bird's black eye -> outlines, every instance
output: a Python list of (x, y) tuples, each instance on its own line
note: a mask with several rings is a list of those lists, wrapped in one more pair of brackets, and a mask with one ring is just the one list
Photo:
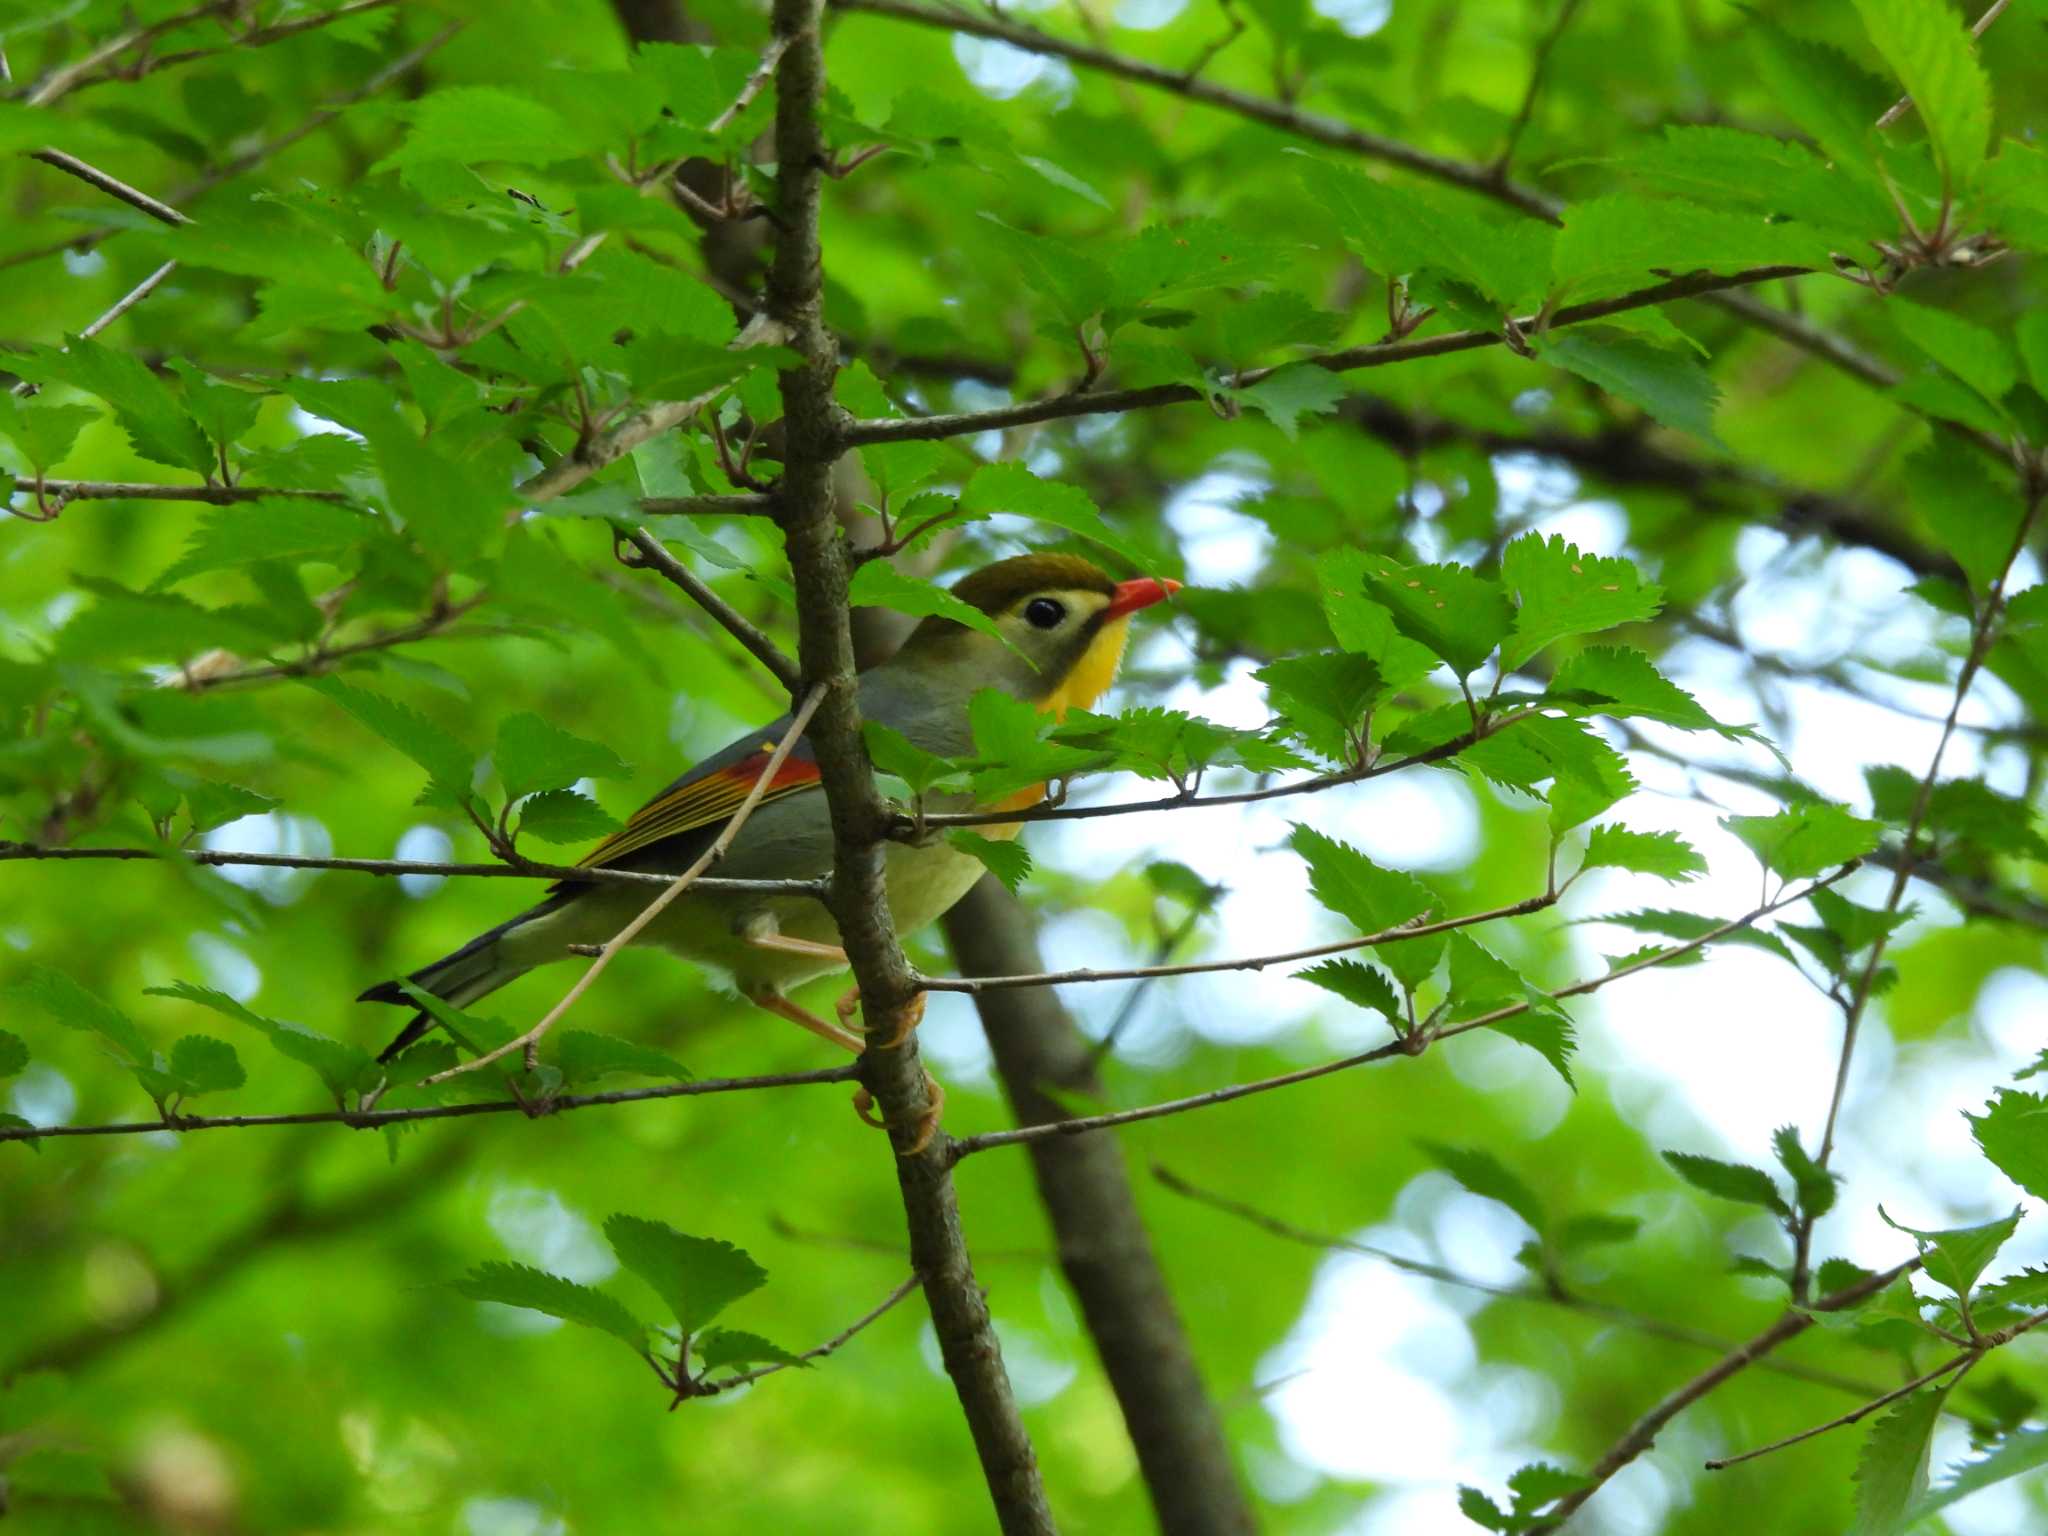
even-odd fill
[(1058, 626), (1066, 616), (1066, 607), (1056, 600), (1046, 597), (1039, 597), (1031, 600), (1024, 608), (1024, 617), (1035, 627), (1048, 630)]

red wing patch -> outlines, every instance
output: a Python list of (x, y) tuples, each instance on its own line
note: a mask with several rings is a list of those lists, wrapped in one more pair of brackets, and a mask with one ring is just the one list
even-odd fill
[[(729, 820), (752, 791), (771, 757), (774, 743), (765, 743), (755, 754), (689, 779), (658, 796), (634, 814), (627, 825), (578, 861), (578, 868), (608, 865), (651, 844)], [(777, 770), (760, 799), (762, 804), (817, 785), (820, 775), (816, 763), (793, 753)]]

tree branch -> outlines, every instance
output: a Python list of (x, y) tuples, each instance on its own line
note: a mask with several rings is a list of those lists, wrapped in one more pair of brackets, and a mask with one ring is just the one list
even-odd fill
[[(1350, 1253), (1379, 1260), (1408, 1274), (1502, 1299), (1554, 1307), (1611, 1322), (1652, 1337), (1720, 1353), (1739, 1347), (1735, 1341), (1631, 1309), (1536, 1285), (1506, 1286), (1464, 1275), (1444, 1267), (1357, 1242), (1300, 1228), (1250, 1205), (1198, 1187), (1155, 1162), (1151, 1169), (1154, 1179), (1172, 1192), (1236, 1217), (1285, 1240), (1326, 1251)], [(1798, 1364), (1764, 1360), (1759, 1368), (1866, 1397), (1874, 1390), (1868, 1383)]]
[[(1196, 1110), (1285, 1087), (1398, 1056), (1412, 1056), (1436, 1042), (1527, 1013), (1536, 1005), (1524, 1000), (1421, 1035), (1403, 1037), (1358, 1054), (1279, 1075), (1128, 1110), (1072, 1118), (958, 1139), (951, 1144), (954, 1161), (997, 1147), (1030, 1143), (1056, 1136), (1074, 1136)], [(1797, 890), (1778, 897), (1699, 936), (1549, 994), (1553, 1000), (1589, 994), (1626, 977), (1670, 962), (1758, 922), (1764, 917), (1805, 899), (1812, 891), (1838, 882), (1859, 866), (1852, 863)]]
[[(831, 1355), (891, 1310), (917, 1288), (918, 1277), (914, 1272), (903, 1280), (879, 1303), (838, 1334), (798, 1356), (798, 1362), (808, 1363)], [(789, 1368), (790, 1362), (777, 1362), (729, 1377), (701, 1383), (688, 1396), (708, 1396), (726, 1392)]]
[[(389, 860), (250, 853), (179, 848), (97, 847), (48, 847), (0, 840), (0, 861), (138, 860), (180, 860), (208, 867), (242, 866), (341, 871), (386, 877), (412, 875), (440, 877), (566, 880), (584, 883), (668, 886), (675, 877), (661, 872), (545, 864), (523, 859), (516, 863), (453, 863), (393, 859)], [(693, 883), (700, 890), (743, 893), (823, 896), (827, 884), (822, 880), (755, 880), (703, 877)]]
[(860, 1059), (863, 1082), (895, 1129), (899, 1189), (907, 1218), (912, 1262), (922, 1281), (940, 1351), (973, 1438), (1000, 1527), (1009, 1536), (1051, 1536), (1054, 1528), (1030, 1439), (1023, 1425), (961, 1229), (946, 1136), (934, 1133), (912, 1151), (917, 1125), (933, 1113), (913, 1032), (917, 987), (894, 930), (884, 879), (883, 850), (890, 815), (874, 783), (861, 732), (847, 596), (850, 561), (834, 510), (833, 465), (845, 448), (841, 411), (831, 395), (839, 351), (823, 322), (819, 207), (830, 156), (817, 115), (826, 90), (821, 40), (822, 0), (773, 0), (772, 31), (785, 45), (777, 75), (774, 157), (777, 164), (774, 250), (766, 307), (803, 361), (779, 376), (785, 421), (784, 469), (779, 488), (787, 553), (798, 594), (799, 656), (805, 678), (825, 693), (811, 737), (834, 829), (834, 872), (830, 905), (855, 976), (872, 1041), (902, 1040), (896, 1049), (869, 1046)]
[(637, 551), (637, 557), (629, 558), (620, 550), (622, 563), (653, 569), (690, 598), (729, 633), (772, 674), (794, 700), (802, 690), (803, 680), (799, 667), (770, 638), (735, 609), (666, 549), (660, 540), (643, 528), (614, 525), (615, 535)]
[(1305, 111), (1286, 103), (1217, 85), (1181, 69), (1172, 69), (1052, 35), (1033, 28), (961, 10), (925, 6), (909, 0), (832, 0), (833, 9), (864, 12), (989, 39), (1034, 53), (1051, 56), (1226, 110), (1303, 138), (1403, 167), (1428, 177), (1496, 197), (1538, 217), (1551, 217), (1555, 206), (1540, 195), (1495, 181), (1490, 169), (1434, 155), (1407, 144), (1362, 130), (1339, 119)]
[(174, 227), (190, 225), (193, 221), (177, 209), (152, 197), (66, 152), (52, 148), (28, 151), (28, 158), (39, 161), (74, 177), (164, 223)]
[[(1030, 1150), (1035, 1181), (1058, 1243), (1058, 1259), (1120, 1407), (1161, 1530), (1176, 1536), (1240, 1536), (1256, 1529), (1215, 1409), (1145, 1227), (1118, 1142), (1111, 1137), (1035, 1143)], [(1062, 1118), (1061, 1092), (1100, 1092), (1092, 1052), (1053, 992), (1042, 990), (981, 995), (975, 999), (1007, 1097), (1019, 1122), (1032, 1125)], [(993, 878), (985, 878), (943, 920), (958, 967), (969, 974), (1034, 968), (1042, 964), (1028, 912)]]
[[(1730, 274), (1697, 273), (1665, 280), (1616, 297), (1563, 307), (1546, 317), (1533, 315), (1512, 320), (1500, 331), (1461, 330), (1428, 337), (1354, 347), (1301, 360), (1336, 373), (1348, 373), (1501, 345), (1510, 329), (1531, 332), (1561, 328), (1679, 299), (1698, 297), (1788, 277), (1808, 275), (1812, 268), (1772, 265)], [(1129, 389), (1076, 392), (979, 411), (856, 421), (843, 435), (848, 446), (947, 438), (1080, 416), (1119, 413), (1203, 400), (1203, 392), (1184, 384), (1163, 384)], [(1235, 385), (1255, 384), (1288, 364), (1243, 370), (1234, 376)], [(881, 0), (856, 0), (863, 7)]]
[(1814, 1303), (1809, 1310), (1789, 1310), (1776, 1322), (1667, 1395), (1643, 1414), (1589, 1471), (1585, 1485), (1564, 1496), (1543, 1523), (1530, 1529), (1530, 1536), (1544, 1536), (1556, 1530), (1617, 1473), (1653, 1445), (1658, 1434), (1679, 1413), (1814, 1324), (1813, 1313), (1839, 1310), (1864, 1299), (1921, 1266), (1917, 1257), (1881, 1273), (1872, 1275)]
[(559, 1096), (552, 1099), (516, 1099), (402, 1108), (224, 1116), (166, 1115), (162, 1120), (41, 1127), (0, 1126), (0, 1143), (70, 1137), (134, 1135), (286, 1126), (343, 1125), (355, 1130), (372, 1130), (395, 1124), (518, 1112), (531, 1120), (591, 1107), (851, 1081), (859, 1075), (857, 1065), (846, 1064), (825, 1069), (730, 1078), (702, 1079), (656, 1087)]
[(1223, 960), (1168, 963), (1120, 969), (1077, 968), (1056, 972), (952, 978), (918, 976), (918, 985), (925, 990), (961, 992), (979, 996), (999, 990), (1248, 970), (1262, 971), (1267, 968), (1460, 929), (1543, 910), (1555, 904), (1563, 888), (1494, 909), (1423, 923), (1409, 923), (1372, 933), (1293, 951)]
[(1533, 116), (1551, 54), (1578, 10), (1581, 0), (1561, 0), (1558, 14), (1539, 42), (1533, 58), (1529, 80), (1501, 153), (1490, 168), (1496, 180), (1504, 182), (1521, 140)]

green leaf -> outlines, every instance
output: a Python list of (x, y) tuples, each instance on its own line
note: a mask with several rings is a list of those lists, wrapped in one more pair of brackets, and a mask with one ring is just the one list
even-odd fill
[(1223, 393), (1258, 408), (1291, 442), (1299, 437), (1299, 418), (1305, 414), (1317, 415), (1333, 413), (1348, 391), (1341, 375), (1307, 361), (1282, 366), (1256, 383), (1229, 389)]
[(1074, 245), (1052, 238), (1033, 235), (1010, 227), (992, 213), (983, 211), (974, 232), (1000, 253), (1002, 260), (1015, 268), (1027, 287), (1046, 300), (1059, 324), (1070, 331), (1081, 326), (1111, 301), (1115, 285), (1107, 267)]
[(2013, 1431), (1991, 1445), (1980, 1459), (1951, 1467), (1946, 1483), (1926, 1491), (1909, 1509), (1903, 1524), (1911, 1526), (1964, 1497), (2048, 1465), (2048, 1428)]
[(153, 583), (160, 589), (202, 573), (245, 566), (272, 559), (293, 562), (320, 559), (336, 564), (346, 552), (384, 532), (380, 524), (361, 513), (342, 506), (299, 498), (272, 498), (205, 509), (181, 556)]
[(1431, 1140), (1420, 1140), (1419, 1144), (1431, 1158), (1469, 1192), (1506, 1205), (1540, 1235), (1548, 1228), (1548, 1215), (1541, 1200), (1532, 1189), (1488, 1151), (1474, 1148), (1459, 1148)]
[(520, 803), (517, 827), (518, 836), (532, 836), (556, 846), (576, 844), (608, 835), (620, 829), (622, 824), (589, 796), (573, 789), (554, 789), (532, 795)]
[(953, 828), (947, 835), (947, 841), (953, 847), (978, 859), (1014, 895), (1032, 867), (1031, 855), (1016, 841), (989, 838), (964, 828)]
[(2013, 1233), (2023, 1212), (2017, 1205), (2007, 1217), (1969, 1227), (1928, 1231), (1910, 1228), (1891, 1219), (1880, 1205), (1879, 1214), (1893, 1229), (1910, 1234), (1918, 1245), (1927, 1277), (1967, 1300), (1978, 1279)]
[(1800, 1210), (1808, 1219), (1818, 1219), (1834, 1206), (1837, 1193), (1837, 1176), (1828, 1171), (1804, 1151), (1796, 1127), (1788, 1125), (1777, 1130), (1773, 1137), (1773, 1146), (1781, 1166), (1792, 1181)]
[(183, 359), (172, 359), (168, 366), (184, 383), (184, 403), (209, 440), (223, 449), (243, 436), (254, 425), (265, 397), (263, 392), (219, 383), (204, 372)]
[(931, 616), (942, 617), (1009, 643), (996, 623), (986, 614), (933, 583), (904, 574), (884, 560), (876, 559), (860, 565), (849, 585), (848, 598), (850, 606), (884, 608), (919, 617)]
[(565, 788), (584, 778), (627, 778), (632, 770), (606, 746), (576, 736), (528, 711), (508, 716), (500, 722), (493, 759), (495, 769), (511, 800), (542, 790)]
[(1066, 531), (1107, 548), (1138, 569), (1148, 570), (1156, 563), (1135, 544), (1111, 528), (1086, 492), (1074, 484), (1040, 478), (1020, 463), (1004, 462), (982, 466), (973, 474), (959, 500), (960, 516), (971, 519), (1002, 513), (1028, 518)]
[(23, 454), (32, 470), (46, 473), (61, 464), (84, 429), (101, 419), (99, 412), (89, 406), (48, 404), (40, 400), (18, 400), (9, 392), (0, 392), (0, 436), (11, 440)]
[(488, 86), (455, 86), (430, 93), (407, 106), (408, 131), (401, 145), (371, 168), (375, 172), (419, 166), (438, 161), (511, 163), (538, 167), (578, 156), (591, 147), (559, 113), (526, 95)]
[[(1895, 233), (1897, 217), (1880, 191), (1871, 181), (1847, 176), (1800, 144), (1718, 125), (1673, 125), (1665, 128), (1661, 139), (1627, 153), (1618, 163), (1623, 173), (1657, 191), (1729, 211), (1741, 208), (1757, 215), (1791, 217), (1854, 242)], [(1866, 130), (1876, 111), (1863, 121)], [(1745, 25), (1760, 25), (1753, 16)]]
[(799, 1356), (753, 1333), (718, 1328), (706, 1331), (695, 1340), (701, 1370), (708, 1372), (717, 1368), (769, 1365), (809, 1368), (810, 1363)]
[(1687, 692), (1663, 676), (1643, 651), (1624, 646), (1589, 646), (1568, 657), (1557, 668), (1543, 700), (1617, 718), (1649, 718), (1687, 731), (1712, 730), (1730, 739), (1753, 739), (1751, 728), (1729, 726), (1715, 719)]
[(1832, 268), (1830, 244), (1824, 233), (1794, 222), (1770, 222), (1758, 217), (1632, 194), (1616, 194), (1573, 205), (1565, 211), (1552, 254), (1552, 277), (1559, 293), (1589, 299), (1651, 284), (1659, 272), (1733, 272), (1749, 268), (1785, 265), (1825, 270)]
[(1576, 1034), (1570, 1018), (1559, 1009), (1533, 1009), (1494, 1022), (1486, 1027), (1534, 1050), (1548, 1062), (1570, 1089), (1577, 1090), (1571, 1066), (1576, 1050)]
[(1374, 967), (1352, 959), (1333, 959), (1296, 973), (1295, 979), (1309, 982), (1330, 992), (1357, 1006), (1382, 1013), (1398, 1029), (1405, 1028), (1406, 1020), (1401, 1003), (1385, 973)]
[(16, 1075), (26, 1068), (31, 1058), (27, 1045), (20, 1037), (0, 1029), (0, 1078)]
[(186, 1097), (241, 1087), (245, 1081), (245, 1073), (232, 1046), (223, 1041), (203, 1036), (186, 1036), (175, 1043), (170, 1054), (168, 1070), (180, 1082), (180, 1090)]
[(2027, 378), (2036, 392), (2048, 400), (2048, 308), (2036, 306), (2028, 309), (2019, 317), (2016, 332), (2018, 350), (2025, 367)]
[(646, 1282), (670, 1308), (686, 1337), (693, 1337), (728, 1305), (762, 1286), (767, 1275), (750, 1256), (727, 1242), (685, 1235), (660, 1222), (619, 1214), (607, 1219), (603, 1232), (622, 1264)]
[(1793, 1215), (1768, 1173), (1752, 1166), (1727, 1162), (1697, 1154), (1666, 1150), (1662, 1154), (1667, 1163), (1688, 1183), (1709, 1194), (1729, 1200), (1763, 1207), (1788, 1220)]
[(1977, 56), (1975, 44), (1959, 12), (1940, 0), (1855, 0), (1872, 44), (1892, 69), (1925, 129), (1946, 184), (1959, 192), (1967, 187), (1984, 161), (1991, 130), (1991, 97), (1989, 84)]
[(474, 755), (419, 712), (402, 703), (344, 683), (331, 677), (309, 679), (306, 685), (324, 696), (429, 774), (429, 784), (420, 797), (420, 803), (457, 810), (473, 802)]
[[(1362, 935), (1383, 932), (1437, 913), (1438, 899), (1414, 877), (1381, 868), (1357, 850), (1308, 827), (1296, 825), (1289, 843), (1308, 863), (1312, 893), (1321, 904), (1353, 924)], [(1444, 949), (1444, 935), (1389, 942), (1375, 948), (1374, 958), (1387, 967), (1406, 990), (1413, 991), (1434, 971)]]
[(471, 566), (495, 543), (510, 496), (491, 481), (475, 464), (455, 462), (432, 444), (414, 436), (409, 426), (390, 418), (376, 424), (367, 435), (383, 481), (388, 504), (405, 525), (407, 532), (431, 555), (452, 566)]
[[(1648, 622), (1662, 607), (1663, 591), (1657, 584), (1643, 582), (1633, 563), (1623, 558), (1587, 555), (1562, 537), (1531, 534), (1512, 541), (1502, 554), (1502, 577), (1518, 599), (1512, 636), (1503, 650), (1503, 665), (1517, 668), (1544, 647), (1565, 636), (1595, 633), (1624, 624)], [(1584, 663), (1578, 676), (1595, 682), (1610, 681), (1629, 664), (1613, 658)], [(1625, 680), (1634, 690), (1647, 692), (1647, 680), (1638, 674)], [(1666, 710), (1681, 707), (1666, 693), (1658, 700)]]
[(464, 1277), (450, 1283), (453, 1290), (471, 1300), (527, 1309), (603, 1332), (621, 1341), (637, 1354), (646, 1355), (648, 1328), (620, 1303), (602, 1291), (529, 1266), (502, 1262), (488, 1262), (477, 1265)]
[[(1359, 570), (1366, 595), (1385, 608), (1400, 631), (1447, 663), (1462, 678), (1480, 666), (1508, 634), (1511, 618), (1507, 597), (1500, 584), (1458, 564), (1404, 565), (1388, 556), (1368, 555)], [(1346, 649), (1360, 649), (1346, 642)]]
[(2002, 573), (2015, 552), (2023, 509), (2022, 499), (1992, 479), (1977, 456), (1939, 434), (1936, 439), (1905, 462), (1905, 480), (1913, 504), (1981, 596)]
[(1534, 792), (1537, 786), (1549, 780), (1550, 824), (1554, 837), (1611, 808), (1635, 789), (1636, 783), (1620, 754), (1580, 720), (1535, 715), (1488, 736), (1460, 754), (1460, 763), (1496, 782)]
[(1768, 99), (1815, 142), (1831, 162), (1879, 195), (1880, 174), (1874, 154), (1876, 121), (1899, 94), (1873, 78), (1834, 48), (1789, 35), (1767, 19), (1751, 11), (1742, 24), (1751, 42)]
[(2018, 363), (2011, 345), (2000, 334), (1949, 312), (1895, 298), (1888, 301), (1884, 312), (1907, 340), (1995, 407), (2012, 388), (2018, 379)]
[(1806, 801), (1773, 816), (1729, 816), (1721, 824), (1743, 841), (1769, 869), (1788, 880), (1816, 876), (1876, 850), (1883, 830), (1878, 823), (1854, 817), (1845, 808), (1830, 802)]
[(213, 451), (198, 423), (185, 411), (167, 385), (134, 356), (106, 348), (90, 338), (67, 335), (64, 350), (39, 345), (5, 355), (7, 367), (35, 383), (64, 383), (108, 401), (138, 454), (156, 462), (205, 474), (213, 469)]
[(56, 1023), (98, 1036), (118, 1060), (132, 1069), (154, 1067), (157, 1055), (134, 1024), (120, 1011), (66, 975), (41, 964), (31, 963), (19, 979), (4, 988), (6, 995), (38, 1007)]
[(571, 1029), (553, 1038), (554, 1058), (566, 1084), (580, 1084), (615, 1074), (661, 1078), (681, 1082), (690, 1080), (691, 1074), (667, 1054), (619, 1037)]
[(2037, 1198), (2048, 1199), (2048, 1098), (2004, 1087), (1997, 1091), (1982, 1116), (1967, 1115), (1975, 1139), (1989, 1161), (2023, 1190)]
[(1252, 676), (1267, 686), (1270, 706), (1293, 725), (1310, 747), (1334, 761), (1357, 761), (1367, 740), (1366, 717), (1388, 692), (1377, 662), (1370, 656), (1341, 650), (1281, 659), (1255, 671)]
[(1861, 1450), (1854, 1475), (1856, 1490), (1856, 1519), (1850, 1536), (1895, 1536), (1903, 1530), (1907, 1510), (1924, 1494), (1928, 1484), (1928, 1467), (1933, 1435), (1953, 1378), (1911, 1394), (1874, 1424)]
[(1692, 434), (1711, 446), (1719, 446), (1712, 417), (1719, 398), (1718, 387), (1697, 360), (1687, 353), (1659, 346), (1609, 328), (1572, 328), (1537, 344), (1536, 354), (1541, 360), (1568, 371), (1640, 409), (1661, 424)]
[(935, 785), (955, 777), (957, 772), (950, 760), (924, 750), (895, 729), (875, 720), (863, 720), (863, 732), (871, 762), (877, 771), (903, 780), (913, 797), (923, 796)]
[(1632, 1241), (1640, 1234), (1643, 1224), (1640, 1218), (1599, 1213), (1583, 1213), (1568, 1217), (1556, 1232), (1556, 1243), (1561, 1251), (1568, 1253), (1595, 1246)]
[(279, 1053), (314, 1070), (338, 1102), (355, 1085), (374, 1074), (374, 1064), (367, 1052), (351, 1044), (336, 1041), (298, 1024), (261, 1016), (219, 991), (180, 980), (166, 987), (144, 989), (148, 995), (178, 998), (259, 1030)]
[(1592, 828), (1580, 869), (1617, 868), (1650, 875), (1675, 883), (1683, 882), (1706, 872), (1708, 866), (1703, 856), (1674, 832), (1646, 833), (1610, 825)]

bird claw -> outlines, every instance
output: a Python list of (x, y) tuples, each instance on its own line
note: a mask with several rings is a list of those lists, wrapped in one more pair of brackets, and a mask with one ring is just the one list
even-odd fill
[(866, 1027), (853, 1025), (853, 1016), (861, 1007), (860, 989), (856, 986), (851, 988), (839, 998), (835, 1006), (835, 1012), (842, 1026), (861, 1034), (868, 1045), (875, 1049), (888, 1050), (900, 1048), (922, 1021), (926, 1009), (927, 995), (921, 991), (914, 994), (902, 1012), (894, 1030), (884, 1038), (870, 1038)]
[[(923, 1152), (937, 1133), (946, 1097), (943, 1086), (927, 1071), (924, 1076), (928, 1103), (925, 1112), (913, 1122), (914, 1138), (911, 1144), (898, 1152), (900, 1157), (913, 1157)], [(869, 1090), (864, 1087), (857, 1089), (852, 1101), (856, 1114), (870, 1126), (887, 1131), (896, 1129), (889, 1120), (873, 1113), (875, 1100)]]

